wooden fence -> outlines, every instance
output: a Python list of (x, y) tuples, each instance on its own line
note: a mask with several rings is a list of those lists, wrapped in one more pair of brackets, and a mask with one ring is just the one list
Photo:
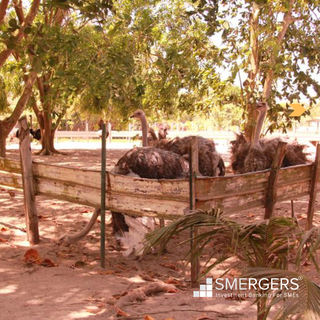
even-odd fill
[[(265, 218), (271, 217), (276, 203), (308, 195), (310, 196), (306, 229), (311, 229), (313, 218), (314, 208), (319, 178), (320, 147), (318, 143), (315, 162), (310, 164), (286, 168), (280, 168), (286, 148), (286, 143), (280, 143), (271, 169), (259, 172), (221, 177), (204, 177), (198, 176), (197, 162), (198, 152), (195, 138), (191, 156), (192, 162), (192, 179), (162, 180), (156, 180), (117, 175), (110, 172), (106, 172), (106, 206), (108, 210), (120, 212), (135, 216), (145, 216), (162, 218), (170, 220), (175, 219), (189, 213), (190, 208), (208, 210), (212, 208), (220, 208), (223, 212), (231, 213), (256, 208), (266, 208)], [(33, 161), (29, 169), (26, 159), (31, 156), (28, 141), (24, 144), (23, 139), (20, 144), (21, 161), (4, 158), (0, 158), (0, 185), (24, 190), (28, 231), (28, 220), (34, 222), (36, 214), (34, 207), (28, 205), (34, 200), (35, 195), (42, 195), (99, 208), (101, 201), (101, 171), (80, 169), (40, 163)], [(36, 237), (29, 235), (29, 240), (35, 241)], [(28, 140), (30, 136), (26, 135), (24, 139)]]
[[(183, 216), (189, 212), (189, 179), (165, 180), (156, 180), (117, 175), (107, 171), (106, 176), (106, 203), (108, 209), (136, 216), (160, 217), (170, 220)], [(195, 177), (195, 209), (208, 210), (213, 207), (218, 208), (227, 213), (233, 213), (249, 209), (266, 207), (266, 198), (271, 169), (264, 171), (238, 175), (230, 175), (222, 177)], [(33, 161), (32, 166), (35, 194), (59, 199), (94, 207), (98, 207), (100, 203), (101, 171), (81, 169), (45, 164)], [(315, 180), (317, 174), (314, 169), (316, 165), (312, 164), (302, 165), (280, 169), (276, 188), (277, 192), (276, 203), (308, 195), (319, 179)], [(20, 161), (6, 158), (0, 158), (0, 185), (23, 190), (23, 185)]]

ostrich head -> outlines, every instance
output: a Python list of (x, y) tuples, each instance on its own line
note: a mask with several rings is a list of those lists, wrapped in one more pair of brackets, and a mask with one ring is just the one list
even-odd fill
[(148, 136), (147, 138), (148, 132), (148, 126), (147, 121), (145, 115), (145, 114), (142, 109), (138, 109), (129, 117), (132, 118), (136, 118), (140, 120), (141, 121), (142, 135), (142, 143), (143, 147), (147, 147), (148, 145)]
[(132, 118), (136, 118), (140, 120), (143, 120), (141, 119), (145, 118), (145, 113), (142, 111), (144, 110), (138, 109), (129, 117)]

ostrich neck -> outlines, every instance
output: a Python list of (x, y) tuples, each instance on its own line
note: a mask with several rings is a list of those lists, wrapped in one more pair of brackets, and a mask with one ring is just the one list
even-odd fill
[(258, 147), (260, 145), (259, 142), (260, 136), (262, 129), (263, 124), (266, 116), (267, 110), (268, 109), (258, 110), (258, 118), (255, 130), (255, 132), (253, 144), (254, 147)]
[(141, 117), (142, 133), (142, 145), (143, 147), (147, 147), (148, 145), (148, 128), (147, 121), (145, 116), (143, 116)]

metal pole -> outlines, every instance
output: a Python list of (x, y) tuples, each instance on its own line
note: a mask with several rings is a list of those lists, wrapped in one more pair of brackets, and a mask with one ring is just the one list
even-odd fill
[(103, 123), (102, 128), (102, 135), (101, 164), (101, 233), (100, 242), (101, 240), (100, 247), (100, 253), (101, 267), (105, 269), (105, 206), (106, 184), (106, 125), (107, 124)]

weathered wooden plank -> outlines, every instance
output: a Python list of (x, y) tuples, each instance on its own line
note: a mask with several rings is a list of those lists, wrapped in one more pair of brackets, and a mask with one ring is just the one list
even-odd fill
[(180, 199), (184, 198), (185, 200), (189, 200), (189, 184), (187, 179), (170, 179), (164, 180), (146, 179), (134, 177), (118, 175), (108, 172), (107, 173), (107, 191), (111, 190), (115, 192), (122, 192), (128, 194), (144, 195), (153, 196), (157, 196), (164, 199)]
[(12, 159), (6, 158), (1, 158), (0, 156), (0, 170), (5, 171), (17, 173), (20, 173), (21, 175), (21, 168), (20, 161)]
[(4, 171), (0, 171), (0, 185), (21, 189), (23, 188), (22, 175), (17, 173), (10, 172)]
[[(146, 195), (156, 195), (160, 197), (171, 198), (183, 197), (188, 200), (189, 194), (189, 188), (187, 179), (165, 180), (159, 180), (145, 179), (127, 176), (116, 175), (107, 171), (107, 184), (106, 191), (111, 190), (116, 192), (120, 192)], [(101, 184), (101, 179), (100, 172), (95, 170), (89, 170), (52, 165), (43, 164), (34, 162), (34, 173), (36, 178), (43, 178), (60, 181), (64, 181), (67, 183), (73, 183), (78, 185), (89, 186), (95, 188), (100, 188)]]
[(233, 196), (229, 196), (202, 201), (197, 201), (197, 208), (204, 210), (209, 210), (212, 208), (220, 208), (224, 212), (229, 213), (233, 213), (251, 209), (256, 208), (263, 208), (265, 203), (265, 194), (266, 194), (265, 190), (261, 190), (263, 191), (259, 191), (249, 194), (245, 194)]
[(166, 219), (173, 219), (184, 215), (189, 212), (189, 201), (175, 201), (169, 200), (165, 201), (150, 197), (140, 196), (130, 194), (126, 194), (108, 193), (106, 201), (108, 209), (112, 211), (116, 211), (125, 213), (130, 215), (141, 216), (158, 217)]
[[(143, 195), (119, 193), (109, 191), (106, 196), (106, 206), (108, 210), (116, 211), (126, 213), (132, 215), (139, 216), (162, 217), (168, 219), (172, 219), (181, 216), (189, 211), (189, 201), (162, 200), (151, 195)], [(100, 205), (100, 189), (60, 181), (49, 180), (42, 178), (36, 178), (36, 193), (50, 197), (61, 199), (67, 201), (73, 202), (95, 207)]]
[(101, 179), (100, 172), (96, 170), (90, 170), (60, 166), (35, 162), (33, 162), (33, 170), (35, 177), (44, 178), (53, 180), (64, 181), (68, 183), (73, 183), (78, 185), (89, 186), (96, 188), (101, 188)]
[(308, 164), (306, 165), (299, 165), (291, 167), (282, 168), (279, 172), (279, 174), (278, 185), (285, 184), (294, 184), (294, 183), (306, 181), (311, 180), (313, 164)]
[(278, 197), (277, 202), (279, 202), (289, 200), (296, 198), (300, 198), (309, 194), (310, 194), (310, 181), (306, 181), (297, 183), (293, 184), (283, 185), (278, 186)]
[(260, 172), (244, 174), (240, 175), (236, 175), (221, 177), (211, 177), (213, 178), (201, 177), (197, 178), (196, 183), (196, 198), (201, 201), (220, 198), (221, 197), (233, 196), (238, 195), (240, 196), (249, 193), (253, 193), (258, 192), (267, 188), (268, 178), (270, 173), (269, 170)]
[(35, 189), (37, 195), (42, 195), (59, 199), (71, 202), (76, 203), (82, 204), (94, 207), (100, 206), (100, 189), (88, 186), (78, 185), (74, 183), (65, 181), (51, 180), (39, 177), (35, 178), (36, 185)]

